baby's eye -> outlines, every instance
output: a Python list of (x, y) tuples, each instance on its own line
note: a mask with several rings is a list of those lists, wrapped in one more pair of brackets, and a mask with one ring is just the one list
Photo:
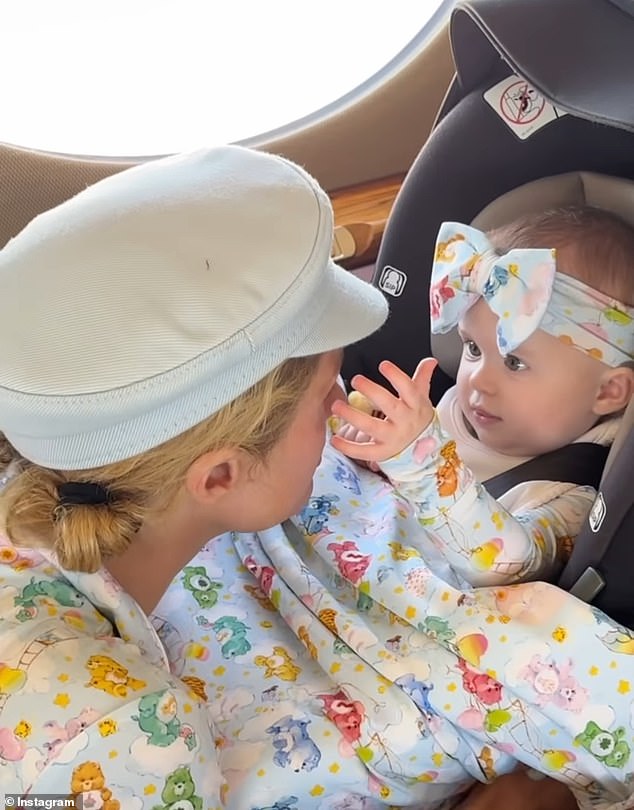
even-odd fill
[(507, 368), (512, 371), (518, 371), (523, 370), (527, 368), (526, 364), (516, 356), (511, 354), (505, 356), (504, 361)]
[(475, 359), (480, 358), (481, 352), (477, 344), (472, 340), (465, 340), (463, 344), (463, 349), (466, 356), (471, 359)]

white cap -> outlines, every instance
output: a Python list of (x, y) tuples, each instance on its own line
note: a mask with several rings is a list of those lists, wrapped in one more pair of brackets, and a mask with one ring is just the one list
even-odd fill
[(111, 176), (35, 219), (0, 252), (0, 430), (24, 457), (47, 468), (86, 469), (128, 458), (180, 434), (222, 408), (286, 359), (323, 352), (355, 342), (379, 328), (388, 314), (383, 294), (330, 261), (334, 217), (327, 195), (303, 169), (282, 158), (233, 145), (151, 161)]

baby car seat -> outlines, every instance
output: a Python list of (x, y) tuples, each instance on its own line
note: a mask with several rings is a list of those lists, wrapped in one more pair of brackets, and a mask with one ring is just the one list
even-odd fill
[[(378, 380), (377, 363), (388, 356), (411, 373), (422, 356), (433, 353), (441, 364), (433, 380), (432, 397), (436, 401), (453, 381), (460, 353), (456, 335), (429, 336), (428, 286), (436, 234), (442, 220), (468, 221), (485, 228), (508, 221), (518, 214), (560, 204), (584, 202), (613, 210), (634, 224), (634, 53), (634, 2), (625, 0), (461, 0), (452, 11), (450, 33), (456, 73), (431, 134), (411, 168), (395, 201), (379, 251), (373, 281), (387, 297), (392, 312), (384, 329), (348, 350), (343, 377), (360, 371)], [(629, 416), (611, 452), (597, 501), (560, 583), (623, 623), (634, 628), (634, 600), (630, 596), (629, 570), (634, 558), (634, 510), (632, 489), (624, 475), (634, 460), (633, 426)], [(522, 479), (562, 480), (547, 467)], [(587, 482), (597, 484), (603, 463), (597, 461)]]

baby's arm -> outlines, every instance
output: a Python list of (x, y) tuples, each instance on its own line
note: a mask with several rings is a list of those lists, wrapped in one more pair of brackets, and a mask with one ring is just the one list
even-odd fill
[(363, 377), (354, 378), (353, 385), (386, 415), (381, 420), (339, 401), (332, 410), (369, 439), (361, 442), (337, 436), (332, 439), (333, 445), (349, 456), (371, 462), (378, 462), (398, 490), (410, 501), (424, 530), (415, 546), (422, 552), (430, 544), (440, 551), (457, 574), (471, 585), (493, 585), (528, 579), (548, 578), (556, 567), (558, 553), (577, 533), (590, 508), (594, 495), (592, 489), (570, 485), (554, 485), (554, 495), (546, 502), (533, 507), (530, 503), (509, 512), (481, 486), (457, 455), (455, 445), (441, 429), (428, 396), (429, 381), (434, 367), (434, 361), (423, 361), (412, 379), (392, 364), (382, 364), (381, 370), (397, 391), (397, 396)]
[(526, 486), (527, 498), (508, 510), (487, 492), (457, 455), (455, 445), (435, 421), (412, 446), (397, 456), (382, 463), (381, 467), (396, 487), (411, 503), (425, 532), (420, 539), (422, 546), (431, 543), (439, 550), (456, 573), (472, 586), (503, 584), (520, 581), (552, 578), (564, 551), (579, 531), (591, 507), (595, 494), (593, 488), (554, 483), (548, 487), (550, 494), (530, 501), (530, 485)]

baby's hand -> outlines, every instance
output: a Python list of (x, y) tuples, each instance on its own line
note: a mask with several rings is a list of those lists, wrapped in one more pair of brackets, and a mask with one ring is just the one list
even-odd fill
[[(333, 415), (331, 418), (331, 426), (333, 434), (355, 443), (366, 443), (371, 441), (371, 437), (353, 425), (344, 421), (338, 417)], [(379, 418), (383, 418), (383, 414), (374, 408), (371, 402), (362, 394), (354, 389), (347, 397), (348, 404), (355, 409), (372, 416)], [(373, 461), (363, 461), (359, 459), (355, 459), (360, 466), (367, 468), (374, 472), (381, 473), (380, 469), (377, 463)]]
[(394, 395), (386, 388), (361, 375), (353, 377), (352, 386), (371, 403), (375, 410), (381, 412), (381, 418), (354, 407), (348, 402), (339, 399), (333, 403), (332, 412), (345, 423), (345, 428), (332, 437), (332, 443), (335, 448), (355, 459), (372, 462), (383, 461), (399, 453), (415, 440), (431, 422), (435, 411), (429, 399), (429, 386), (436, 362), (432, 357), (421, 361), (411, 378), (391, 361), (383, 361), (378, 368), (395, 389), (398, 395)]
[[(330, 424), (333, 434), (339, 436), (352, 442), (363, 443), (370, 441), (371, 437), (353, 425), (334, 415), (330, 416)], [(375, 408), (368, 398), (355, 389), (347, 397), (347, 402), (351, 407), (368, 415), (382, 418), (383, 414)]]

